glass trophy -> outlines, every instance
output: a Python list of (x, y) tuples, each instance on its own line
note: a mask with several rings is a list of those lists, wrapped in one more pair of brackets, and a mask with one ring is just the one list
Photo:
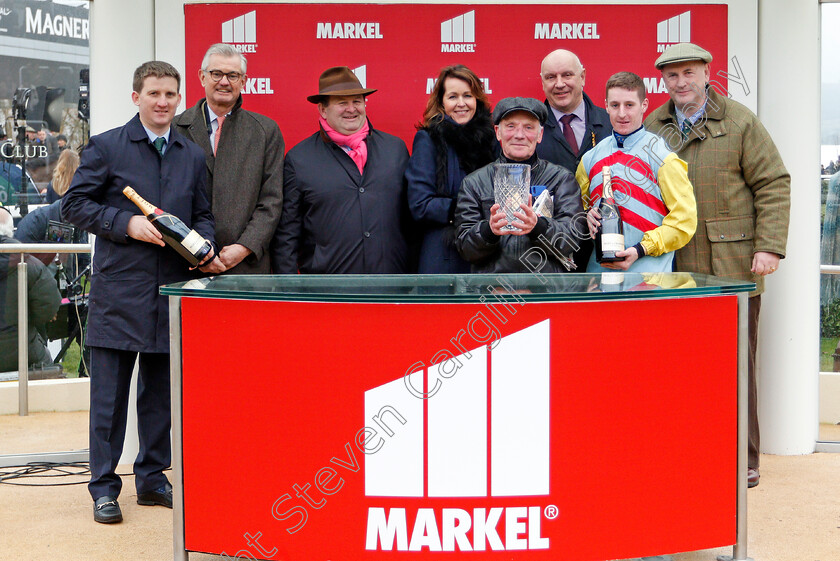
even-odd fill
[(504, 213), (509, 224), (502, 228), (509, 231), (518, 229), (509, 223), (518, 220), (512, 214), (521, 210), (521, 204), (528, 204), (530, 191), (530, 166), (526, 164), (495, 164), (494, 179), (494, 198), (496, 203), (500, 205), (500, 211)]

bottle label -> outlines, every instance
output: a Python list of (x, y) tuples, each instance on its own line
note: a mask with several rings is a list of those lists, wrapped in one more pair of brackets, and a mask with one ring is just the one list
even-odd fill
[(193, 254), (197, 254), (202, 247), (205, 241), (203, 237), (194, 230), (190, 230), (190, 231), (185, 237), (182, 242), (184, 246), (189, 252)]
[(625, 249), (624, 240), (624, 236), (621, 234), (601, 234), (601, 248), (602, 252), (607, 251), (622, 251)]

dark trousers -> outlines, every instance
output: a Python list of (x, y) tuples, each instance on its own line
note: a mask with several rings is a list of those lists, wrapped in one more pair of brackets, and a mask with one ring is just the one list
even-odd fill
[(748, 360), (748, 467), (758, 469), (759, 467), (760, 436), (758, 416), (756, 371), (755, 367), (757, 344), (759, 316), (761, 305), (761, 296), (757, 295), (748, 299), (748, 340), (749, 353)]
[(131, 376), (136, 358), (139, 353), (139, 375), (137, 389), (137, 406), (139, 453), (134, 463), (135, 485), (138, 493), (154, 490), (168, 482), (162, 471), (171, 465), (170, 424), (170, 366), (168, 353), (141, 353), (91, 346), (90, 393), (90, 458), (91, 478), (88, 488), (94, 500), (103, 496), (119, 497), (122, 483), (115, 471), (124, 446)]

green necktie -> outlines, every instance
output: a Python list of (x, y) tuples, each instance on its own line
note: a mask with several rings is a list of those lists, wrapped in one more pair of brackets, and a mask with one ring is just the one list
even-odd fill
[(163, 137), (157, 137), (153, 143), (158, 152), (159, 152), (162, 156), (164, 151), (164, 147), (166, 143), (166, 139)]
[(681, 130), (684, 137), (688, 138), (690, 131), (693, 129), (692, 124), (688, 118), (686, 118), (683, 122)]

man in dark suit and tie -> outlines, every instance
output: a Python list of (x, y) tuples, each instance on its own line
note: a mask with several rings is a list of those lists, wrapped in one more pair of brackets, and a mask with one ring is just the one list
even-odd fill
[(583, 90), (585, 82), (586, 71), (577, 56), (572, 52), (560, 49), (550, 53), (542, 60), (540, 75), (546, 99), (545, 103), (549, 112), (549, 118), (546, 123), (543, 141), (538, 145), (537, 153), (540, 158), (562, 166), (574, 174), (583, 155), (600, 141), (611, 134), (612, 128), (606, 111), (593, 103)]
[[(612, 129), (607, 111), (595, 105), (583, 90), (585, 82), (586, 72), (578, 57), (570, 51), (561, 49), (549, 53), (542, 61), (540, 75), (546, 99), (545, 104), (548, 110), (548, 118), (545, 124), (543, 139), (537, 148), (537, 154), (540, 158), (561, 166), (574, 174), (584, 154), (591, 149), (601, 140), (610, 136)], [(573, 254), (578, 271), (585, 271), (592, 248), (592, 241), (583, 237), (577, 241), (581, 247)]]
[[(140, 112), (125, 125), (92, 137), (81, 158), (81, 163), (62, 202), (63, 217), (96, 237), (90, 295), (87, 342), (91, 349), (90, 456), (91, 479), (88, 486), (94, 502), (94, 519), (101, 523), (121, 522), (122, 514), (117, 500), (122, 483), (115, 470), (123, 449), (131, 374), (139, 353), (137, 404), (139, 451), (134, 468), (138, 504), (172, 507), (172, 487), (163, 472), (171, 463), (170, 440), (169, 323), (168, 299), (158, 293), (160, 285), (193, 278), (188, 262), (162, 241), (162, 236), (121, 191), (128, 185), (150, 203), (177, 216), (206, 239), (214, 241), (214, 223), (205, 189), (206, 176), (204, 155), (200, 148), (169, 127), (180, 100), (180, 74), (166, 62), (153, 61), (142, 64), (134, 73), (132, 99)], [(218, 261), (211, 252), (201, 265)]]

